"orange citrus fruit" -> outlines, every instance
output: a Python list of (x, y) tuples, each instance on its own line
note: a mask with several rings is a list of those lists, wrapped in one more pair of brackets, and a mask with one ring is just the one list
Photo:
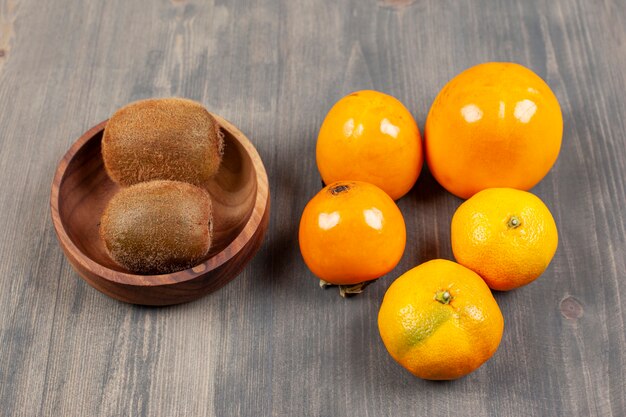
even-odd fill
[(487, 285), (476, 273), (452, 261), (437, 259), (422, 264), (410, 270), (394, 281), (385, 294), (378, 316), (378, 326), (383, 343), (394, 360), (418, 377), (433, 380), (449, 380), (461, 377), (477, 369), (496, 352), (502, 337), (504, 322), (501, 312)]
[(418, 178), (423, 162), (421, 138), (417, 125), (410, 112), (394, 97), (375, 91), (364, 90), (353, 93), (341, 99), (331, 108), (320, 129), (316, 149), (317, 165), (323, 180), (327, 184), (342, 180), (355, 180), (369, 182), (381, 188), (396, 201), (410, 190)]
[(438, 94), (432, 105), (427, 118), (425, 130), (425, 150), (428, 166), (436, 180), (450, 192), (462, 198), (468, 198), (482, 189), (496, 187), (508, 187), (525, 190), (532, 188), (546, 175), (557, 159), (561, 144), (563, 128), (562, 113), (556, 97), (547, 84), (537, 75), (529, 69), (514, 63), (489, 62), (472, 67), (453, 78)]
[(506, 188), (495, 188), (481, 191), (466, 201), (456, 210), (451, 222), (451, 240), (453, 252), (457, 262), (471, 269), (480, 275), (491, 288), (497, 290), (508, 290), (528, 284), (544, 272), (554, 255), (558, 244), (557, 226), (548, 208), (538, 197), (528, 192)]
[(375, 279), (387, 273), (396, 266), (403, 254), (406, 241), (406, 232), (404, 219), (399, 209), (394, 202), (384, 191), (373, 185), (364, 182), (352, 181), (342, 181), (328, 185), (312, 198), (303, 211), (299, 229), (299, 242), (302, 255), (307, 266), (317, 277), (331, 284), (344, 285), (354, 284)]

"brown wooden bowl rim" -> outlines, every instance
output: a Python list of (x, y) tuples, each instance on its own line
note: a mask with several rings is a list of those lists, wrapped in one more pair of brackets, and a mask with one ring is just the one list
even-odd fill
[[(58, 164), (53, 180), (50, 200), (53, 224), (58, 238), (63, 246), (68, 247), (69, 251), (81, 255), (72, 258), (83, 268), (94, 273), (104, 279), (121, 284), (139, 286), (158, 286), (175, 284), (191, 280), (203, 276), (224, 264), (238, 254), (234, 247), (244, 248), (261, 224), (265, 212), (269, 204), (269, 187), (267, 174), (259, 154), (254, 146), (242, 132), (227, 120), (211, 112), (222, 129), (227, 130), (235, 140), (241, 144), (249, 155), (254, 168), (257, 184), (257, 193), (255, 203), (251, 214), (246, 224), (236, 238), (225, 248), (207, 260), (191, 268), (168, 274), (152, 275), (144, 275), (122, 272), (108, 268), (94, 261), (82, 252), (74, 243), (66, 231), (59, 212), (59, 190), (70, 162), (85, 144), (89, 140), (104, 129), (109, 119), (103, 121), (86, 131), (69, 149)], [(63, 250), (67, 257), (68, 251)]]

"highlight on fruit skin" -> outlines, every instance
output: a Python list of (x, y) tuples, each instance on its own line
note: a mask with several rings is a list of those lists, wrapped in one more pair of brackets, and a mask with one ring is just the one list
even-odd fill
[(422, 141), (417, 124), (408, 109), (397, 99), (381, 92), (370, 90), (362, 90), (350, 94), (340, 99), (328, 112), (320, 128), (316, 145), (316, 162), (324, 183), (328, 184), (338, 181), (354, 180), (367, 182), (375, 185), (387, 192), (394, 200), (398, 200), (411, 189), (419, 177), (423, 163)]
[(105, 127), (102, 142), (102, 155), (107, 173), (113, 181), (123, 186), (127, 186), (141, 182), (160, 179), (182, 181), (202, 186), (219, 170), (224, 146), (223, 135), (215, 118), (199, 103), (191, 100), (179, 98), (161, 98), (137, 101), (129, 104), (116, 111)]
[(558, 230), (554, 219), (549, 209), (540, 198), (529, 192), (508, 188), (491, 188), (480, 191), (460, 205), (454, 213), (451, 223), (451, 241), (454, 258), (461, 264), (471, 269), (480, 275), (491, 289), (502, 291), (507, 291), (529, 284), (544, 273), (554, 256), (558, 246)]
[(206, 256), (210, 248), (212, 239), (212, 204), (209, 195), (205, 190), (188, 183), (165, 180), (157, 180), (137, 184), (123, 189), (110, 200), (102, 216), (100, 224), (100, 235), (111, 258), (117, 263), (132, 272), (142, 274), (161, 274), (174, 272), (195, 266)]
[(504, 320), (498, 305), (485, 282), (473, 271), (452, 261), (436, 259), (424, 263), (404, 273), (392, 283), (385, 293), (378, 315), (378, 327), (382, 341), (391, 357), (403, 367), (419, 378), (431, 380), (453, 380), (464, 376), (476, 370), (492, 357), (498, 349), (503, 334)]
[(557, 160), (562, 141), (563, 127), (563, 117), (557, 98), (546, 82), (531, 70), (518, 64), (506, 62), (487, 62), (470, 68), (457, 75), (442, 88), (435, 99), (428, 114), (425, 127), (425, 154), (429, 169), (435, 179), (447, 190), (458, 197), (466, 199), (484, 188), (505, 187), (528, 190), (544, 178)]
[(321, 280), (323, 285), (331, 284), (340, 286), (340, 293), (344, 295), (361, 292), (366, 282), (374, 280), (392, 270), (399, 262), (404, 252), (406, 241), (406, 228), (403, 216), (396, 204), (383, 190), (369, 183), (357, 181), (339, 181), (325, 187), (309, 201), (302, 214), (299, 229), (299, 244), (302, 256), (309, 269)]

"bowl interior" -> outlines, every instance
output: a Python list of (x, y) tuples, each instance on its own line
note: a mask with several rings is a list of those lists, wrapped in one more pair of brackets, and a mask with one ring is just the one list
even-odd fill
[[(59, 214), (61, 222), (67, 234), (74, 244), (82, 253), (93, 261), (107, 268), (117, 271), (132, 274), (111, 259), (99, 235), (99, 224), (101, 216), (108, 202), (119, 189), (118, 185), (111, 181), (105, 170), (101, 154), (102, 129), (89, 138), (69, 162), (59, 188)], [(220, 252), (236, 239), (252, 215), (257, 191), (257, 181), (252, 160), (243, 145), (227, 130), (222, 128), (225, 143), (224, 156), (219, 172), (205, 185), (211, 196), (213, 205), (213, 244), (203, 262)]]

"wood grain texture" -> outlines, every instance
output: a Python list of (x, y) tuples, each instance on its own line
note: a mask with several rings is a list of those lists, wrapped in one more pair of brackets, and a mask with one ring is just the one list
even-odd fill
[[(626, 414), (626, 124), (626, 9), (622, 0), (533, 0), (513, 2), (503, 0), (331, 1), (215, 1), (184, 0), (83, 2), (76, 0), (0, 0), (0, 149), (0, 416), (86, 415), (331, 416), (444, 415), (556, 416), (567, 415), (622, 416)], [(437, 257), (451, 258), (448, 223), (460, 200), (446, 193), (425, 170), (414, 189), (398, 202), (409, 228), (407, 250), (398, 267), (360, 296), (344, 301), (332, 290), (320, 290), (297, 250), (297, 224), (304, 205), (320, 188), (314, 155), (316, 133), (327, 110), (342, 96), (356, 89), (374, 88), (396, 96), (412, 112), (422, 129), (428, 109), (439, 89), (460, 70), (488, 60), (511, 60), (530, 67), (548, 82), (561, 102), (565, 126), (562, 154), (550, 174), (533, 190), (551, 208), (560, 230), (560, 245), (552, 265), (540, 279), (523, 289), (495, 295), (505, 318), (505, 332), (499, 351), (482, 369), (454, 383), (433, 383), (415, 379), (389, 358), (378, 336), (376, 317), (381, 298), (394, 277), (420, 262)], [(135, 307), (110, 299), (88, 286), (71, 269), (56, 240), (48, 208), (49, 187), (58, 161), (80, 133), (131, 100), (174, 95), (196, 99), (240, 128), (254, 143), (267, 167), (272, 195), (270, 227), (264, 246), (238, 279), (197, 302), (166, 308)]]

